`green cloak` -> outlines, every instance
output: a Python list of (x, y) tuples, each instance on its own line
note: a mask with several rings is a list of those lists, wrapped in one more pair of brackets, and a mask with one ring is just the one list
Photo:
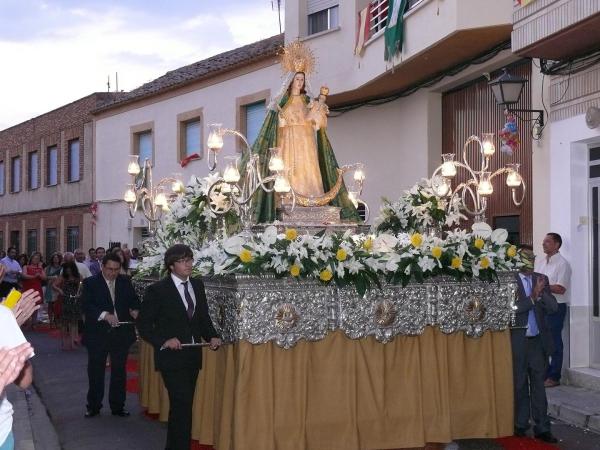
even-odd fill
[[(268, 168), (269, 148), (277, 146), (278, 111), (268, 110), (265, 120), (252, 147), (252, 152), (259, 155), (260, 168), (262, 168), (261, 176), (264, 178), (271, 175)], [(320, 129), (316, 132), (318, 157), (324, 192), (329, 191), (335, 184), (337, 180), (337, 174), (336, 169), (339, 167), (325, 129)], [(272, 223), (276, 218), (275, 194), (265, 192), (260, 188), (255, 196), (253, 217), (256, 223)], [(349, 198), (345, 183), (342, 183), (339, 193), (330, 204), (342, 208), (340, 214), (341, 218), (348, 221), (361, 222), (358, 212)], [(289, 98), (286, 93), (278, 104), (282, 109), (286, 104)], [(306, 104), (311, 100), (306, 94), (303, 98)], [(244, 169), (247, 161), (243, 160), (242, 166)]]

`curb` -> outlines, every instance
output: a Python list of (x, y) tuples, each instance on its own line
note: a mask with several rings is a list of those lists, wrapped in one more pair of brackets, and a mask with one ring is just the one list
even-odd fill
[(58, 436), (46, 409), (34, 387), (24, 390), (19, 389), (15, 386), (10, 386), (7, 389), (8, 400), (12, 403), (14, 411), (13, 418), (13, 431), (15, 439), (15, 450), (61, 450)]

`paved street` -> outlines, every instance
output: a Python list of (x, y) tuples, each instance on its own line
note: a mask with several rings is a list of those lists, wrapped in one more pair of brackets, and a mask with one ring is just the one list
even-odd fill
[[(128, 393), (127, 407), (133, 414), (128, 418), (111, 417), (109, 409), (105, 407), (101, 416), (93, 419), (84, 419), (87, 386), (86, 367), (86, 353), (84, 349), (67, 352), (59, 351), (59, 341), (45, 333), (29, 333), (28, 338), (34, 345), (37, 355), (34, 360), (35, 376), (35, 390), (29, 394), (12, 389), (9, 395), (15, 406), (15, 431), (18, 450), (76, 450), (133, 449), (158, 450), (163, 448), (166, 426), (145, 416), (138, 403), (136, 394)], [(558, 448), (572, 450), (600, 450), (600, 435), (555, 420), (553, 432), (562, 440)], [(501, 450), (505, 447), (495, 440), (467, 440), (448, 447), (453, 450)], [(518, 441), (519, 448), (512, 445), (509, 449), (520, 448), (527, 450), (539, 448), (533, 440)], [(47, 410), (50, 420), (45, 415), (44, 405)], [(563, 399), (568, 388), (562, 390)]]

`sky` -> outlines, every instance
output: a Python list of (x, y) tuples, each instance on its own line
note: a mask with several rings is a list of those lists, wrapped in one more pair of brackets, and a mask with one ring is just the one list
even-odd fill
[(0, 0), (0, 131), (95, 92), (107, 92), (107, 82), (110, 74), (111, 91), (115, 91), (115, 73), (118, 72), (118, 90), (131, 90), (162, 75), (168, 71), (279, 33), (277, 7), (273, 9), (271, 0)]

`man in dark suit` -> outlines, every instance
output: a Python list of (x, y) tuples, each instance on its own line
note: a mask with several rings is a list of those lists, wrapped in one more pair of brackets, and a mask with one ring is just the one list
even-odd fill
[(199, 344), (203, 338), (214, 351), (222, 345), (209, 316), (204, 287), (200, 279), (190, 278), (193, 266), (193, 253), (187, 245), (177, 244), (165, 251), (164, 262), (168, 275), (146, 289), (137, 323), (140, 336), (154, 346), (156, 368), (160, 371), (169, 396), (170, 407), (166, 448), (172, 450), (190, 450), (192, 419), (192, 409), (197, 377), (202, 365), (202, 355), (201, 348), (189, 344)]
[(101, 273), (83, 280), (82, 306), (85, 317), (83, 340), (88, 352), (88, 370), (89, 388), (87, 396), (87, 411), (84, 417), (89, 418), (99, 415), (104, 395), (104, 380), (107, 357), (110, 354), (111, 374), (109, 392), (109, 403), (113, 416), (128, 417), (130, 413), (124, 408), (126, 395), (126, 361), (130, 346), (137, 340), (133, 323), (139, 312), (139, 301), (131, 282), (127, 277), (120, 275), (121, 261), (118, 255), (108, 254), (103, 257)]
[(516, 323), (511, 332), (511, 339), (513, 359), (513, 364), (515, 416), (515, 436), (524, 437), (529, 427), (530, 414), (535, 422), (534, 433), (536, 438), (549, 443), (556, 443), (557, 439), (552, 434), (550, 428), (550, 422), (547, 412), (547, 401), (544, 383), (547, 366), (548, 356), (552, 352), (553, 342), (551, 333), (545, 320), (546, 313), (552, 313), (558, 309), (557, 301), (550, 291), (547, 276), (533, 271), (534, 256), (532, 247), (523, 245), (520, 250), (526, 264), (519, 273), (515, 275), (517, 283), (516, 316)]

